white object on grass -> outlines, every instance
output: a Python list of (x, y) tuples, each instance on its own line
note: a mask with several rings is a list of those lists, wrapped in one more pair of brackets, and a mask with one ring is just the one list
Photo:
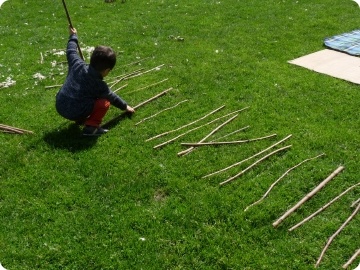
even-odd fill
[[(0, 0), (0, 9), (2, 5), (5, 1), (8, 1), (6, 0)], [(1, 266), (1, 265), (0, 264), (0, 266)], [(0, 267), (0, 269), (1, 269), (1, 268)]]
[(360, 262), (359, 265), (353, 270), (360, 270)]
[[(0, 270), (6, 270), (1, 264), (0, 262)], [(0, 0), (0, 7), (1, 5), (1, 4), (5, 1)]]
[[(360, 0), (352, 0), (355, 2), (359, 5), (360, 8)], [(360, 269), (356, 269), (354, 270), (358, 270)]]

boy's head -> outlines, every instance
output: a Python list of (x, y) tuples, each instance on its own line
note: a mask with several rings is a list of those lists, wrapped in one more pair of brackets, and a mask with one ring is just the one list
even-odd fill
[(90, 65), (96, 70), (101, 73), (108, 69), (110, 70), (113, 69), (116, 63), (116, 55), (112, 48), (105, 46), (97, 46), (94, 50), (91, 56), (90, 61)]

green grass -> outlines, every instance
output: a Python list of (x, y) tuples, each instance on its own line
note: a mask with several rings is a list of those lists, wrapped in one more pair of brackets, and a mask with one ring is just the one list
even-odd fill
[[(10, 76), (17, 84), (0, 90), (0, 123), (35, 131), (33, 135), (18, 135), (0, 134), (0, 262), (8, 269), (302, 269), (312, 269), (327, 240), (353, 211), (348, 207), (358, 196), (358, 190), (354, 190), (304, 226), (291, 233), (287, 229), (323, 205), (348, 187), (359, 181), (359, 151), (360, 141), (359, 86), (291, 65), (287, 61), (322, 49), (325, 37), (357, 29), (360, 15), (356, 3), (349, 1), (321, 0), (243, 1), (238, 0), (216, 1), (193, 0), (189, 1), (159, 0), (116, 2), (107, 5), (102, 1), (68, 0), (67, 4), (74, 25), (78, 31), (82, 48), (103, 44), (111, 46), (119, 53), (118, 64), (107, 80), (140, 68), (149, 69), (165, 63), (161, 70), (127, 81), (128, 86), (119, 93), (131, 105), (135, 105), (170, 87), (174, 88), (169, 94), (139, 109), (132, 119), (124, 119), (111, 129), (109, 133), (96, 140), (83, 139), (79, 129), (57, 115), (53, 104), (57, 88), (45, 90), (45, 86), (62, 84), (66, 72), (65, 56), (55, 56), (49, 51), (65, 48), (68, 36), (66, 16), (60, 1), (32, 1), (8, 0), (0, 9), (0, 83)], [(218, 137), (250, 124), (248, 130), (228, 138), (232, 140), (251, 138), (277, 133), (275, 139), (235, 146), (201, 148), (184, 157), (177, 157), (176, 153), (184, 149), (179, 142), (199, 141), (220, 123), (210, 125), (158, 150), (151, 148), (176, 134), (149, 142), (144, 141), (150, 137), (193, 121), (222, 105), (227, 106), (209, 119), (249, 106), (237, 119), (213, 136)], [(289, 134), (293, 134), (290, 150), (273, 156), (228, 185), (220, 188), (219, 183), (250, 165), (253, 161), (214, 177), (202, 179), (204, 175), (243, 160)], [(358, 248), (359, 220), (358, 215), (331, 244), (319, 269), (339, 269)], [(340, 165), (344, 165), (346, 169), (313, 198), (275, 229), (271, 224)], [(289, 168), (303, 160), (324, 152), (325, 157), (306, 163), (284, 178), (261, 204), (244, 213), (245, 207), (261, 197), (271, 184)], [(190, 101), (137, 126), (136, 122), (158, 111), (174, 105), (184, 99)], [(141, 91), (131, 92), (166, 78), (166, 82)], [(116, 108), (111, 108), (105, 122), (120, 113)], [(39, 72), (47, 78), (40, 81), (32, 76)], [(124, 66), (140, 59), (147, 59), (136, 65)], [(182, 43), (169, 36), (185, 38)]]

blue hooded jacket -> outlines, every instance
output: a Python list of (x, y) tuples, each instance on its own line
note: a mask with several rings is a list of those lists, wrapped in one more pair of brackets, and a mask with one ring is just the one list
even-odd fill
[(102, 75), (91, 66), (86, 64), (80, 57), (77, 52), (77, 47), (78, 39), (75, 34), (70, 36), (67, 47), (66, 55), (68, 62), (68, 74), (65, 82), (59, 91), (56, 96), (56, 109), (59, 114), (65, 118), (71, 120), (78, 120), (88, 117), (91, 113), (96, 99), (107, 99), (114, 106), (122, 110), (126, 110), (127, 106), (127, 103), (111, 90), (103, 79)]

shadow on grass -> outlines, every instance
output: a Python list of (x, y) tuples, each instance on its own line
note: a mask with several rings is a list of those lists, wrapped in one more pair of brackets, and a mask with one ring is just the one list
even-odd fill
[(84, 150), (89, 148), (93, 146), (97, 141), (98, 137), (86, 137), (82, 135), (82, 129), (78, 126), (74, 124), (71, 124), (66, 127), (57, 129), (49, 132), (44, 135), (44, 141), (54, 148), (65, 149), (71, 152), (76, 152)]
[(109, 121), (103, 124), (102, 127), (108, 129), (110, 129), (115, 126), (121, 121), (126, 118), (127, 118), (131, 119), (132, 115), (132, 113), (126, 112), (122, 112), (121, 114), (115, 117)]

